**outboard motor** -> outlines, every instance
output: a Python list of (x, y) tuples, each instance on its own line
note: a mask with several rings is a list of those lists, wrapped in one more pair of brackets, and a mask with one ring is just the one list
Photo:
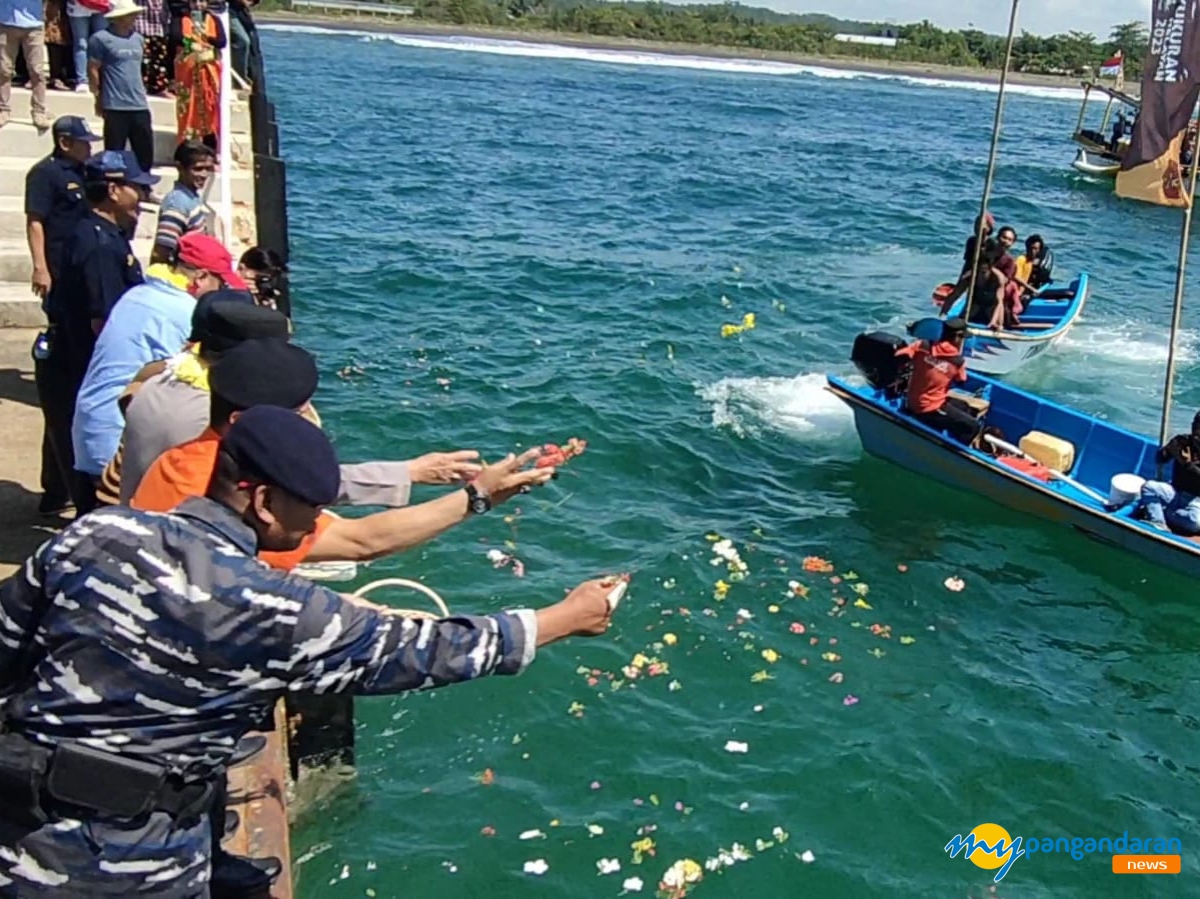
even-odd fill
[(904, 338), (881, 332), (858, 334), (853, 345), (851, 359), (870, 385), (885, 391), (889, 397), (898, 397), (906, 390), (911, 370), (911, 359), (895, 356), (896, 351), (908, 343)]

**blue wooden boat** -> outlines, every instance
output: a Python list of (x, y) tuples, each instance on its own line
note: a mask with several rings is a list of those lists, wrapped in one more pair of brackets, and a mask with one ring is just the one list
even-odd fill
[[(1042, 354), (1065, 336), (1083, 310), (1089, 291), (1089, 275), (1082, 271), (1067, 287), (1047, 286), (1025, 303), (1025, 310), (1020, 317), (1021, 326), (1014, 330), (994, 331), (984, 328), (972, 328), (963, 352), (972, 370), (997, 377), (1009, 374), (1026, 362)], [(949, 317), (961, 316), (965, 310), (965, 297), (958, 300), (949, 310)]]
[(1107, 505), (1113, 475), (1133, 473), (1149, 480), (1156, 476), (1158, 444), (1154, 440), (1058, 404), (989, 377), (971, 374), (964, 390), (987, 404), (982, 420), (987, 426), (999, 428), (1007, 442), (1014, 444), (1034, 429), (1072, 442), (1076, 455), (1067, 477), (1046, 482), (978, 449), (970, 448), (914, 420), (901, 410), (902, 399), (872, 385), (857, 386), (830, 375), (827, 388), (851, 407), (863, 447), (868, 453), (949, 485), (974, 492), (1013, 509), (1070, 526), (1106, 544), (1116, 546), (1187, 575), (1200, 576), (1200, 542), (1158, 529), (1132, 517), (1133, 503), (1114, 510)]

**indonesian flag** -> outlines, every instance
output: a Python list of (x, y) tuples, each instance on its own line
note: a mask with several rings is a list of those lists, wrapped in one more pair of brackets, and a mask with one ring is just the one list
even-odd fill
[(1122, 73), (1124, 61), (1122, 51), (1118, 50), (1114, 56), (1102, 63), (1099, 72), (1100, 76), (1116, 76)]

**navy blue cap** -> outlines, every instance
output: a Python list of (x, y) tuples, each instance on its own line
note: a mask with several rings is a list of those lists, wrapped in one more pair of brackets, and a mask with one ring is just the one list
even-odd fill
[(276, 310), (256, 305), (248, 293), (245, 299), (228, 295), (245, 293), (240, 291), (222, 290), (205, 294), (197, 303), (193, 313), (190, 340), (199, 343), (206, 353), (224, 353), (244, 341), (257, 338), (274, 337), (286, 340), (290, 334), (288, 318)]
[(52, 126), (52, 134), (54, 138), (65, 137), (92, 142), (99, 141), (103, 138), (93, 133), (83, 118), (78, 116), (63, 116), (56, 119)]
[(224, 400), (235, 409), (242, 410), (260, 406), (274, 406), (295, 411), (311, 399), (318, 384), (318, 370), (313, 356), (301, 348), (276, 337), (246, 340), (228, 351), (209, 370), (209, 383), (212, 394)]
[(325, 506), (334, 502), (339, 494), (340, 474), (336, 451), (323, 431), (294, 412), (273, 406), (255, 406), (239, 415), (221, 440), (221, 447), (233, 460), (246, 480), (277, 487), (310, 506)]
[(160, 181), (159, 177), (143, 171), (135, 155), (130, 150), (105, 150), (90, 157), (86, 163), (86, 181), (91, 182), (103, 182), (107, 181), (129, 183), (147, 187), (152, 187)]

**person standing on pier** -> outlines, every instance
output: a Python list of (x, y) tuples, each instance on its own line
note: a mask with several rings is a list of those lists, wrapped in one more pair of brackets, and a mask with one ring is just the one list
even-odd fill
[(203, 193), (215, 169), (216, 155), (213, 149), (197, 141), (184, 141), (175, 149), (174, 160), (179, 175), (173, 187), (164, 197), (159, 212), (151, 258), (151, 262), (164, 262), (170, 259), (182, 235), (194, 232), (210, 233), (211, 210), (204, 202)]
[(228, 286), (239, 290), (245, 285), (232, 269), (232, 258), (226, 248), (212, 236), (192, 232), (180, 241), (171, 264), (151, 264), (144, 282), (127, 290), (114, 308), (97, 340), (76, 404), (72, 430), (76, 469), (97, 479), (118, 450), (124, 423), (119, 404), (120, 395), (145, 365), (171, 357), (184, 345), (189, 334), (197, 297)]
[[(221, 440), (217, 468), (206, 493), (164, 516), (114, 507), (84, 517), (44, 544), (0, 590), (0, 715), (0, 880), (20, 895), (152, 895), (165, 899), (206, 896), (213, 849), (208, 811), (237, 743), (285, 694), (309, 692), (386, 695), (525, 671), (541, 646), (574, 636), (602, 636), (610, 626), (615, 579), (585, 581), (552, 606), (421, 621), (265, 567), (254, 557), (257, 550), (293, 550), (312, 530), (321, 507), (335, 499), (339, 481), (336, 452), (320, 429), (289, 410), (260, 406), (244, 413)], [(494, 465), (477, 480), (492, 483), (532, 461), (537, 451)]]
[(31, 91), (31, 116), (33, 125), (41, 132), (50, 126), (46, 108), (48, 68), (45, 43), (44, 14), (41, 0), (6, 0), (0, 7), (0, 128), (9, 121), (10, 113), (10, 99), (16, 54), (20, 49), (24, 52)]
[(215, 149), (218, 145), (221, 72), (220, 51), (225, 47), (227, 38), (220, 19), (208, 10), (208, 0), (191, 0), (189, 13), (172, 21), (172, 39), (179, 47), (175, 61), (177, 102), (178, 141), (198, 140)]
[(94, 479), (89, 475), (76, 472), (71, 431), (77, 396), (82, 385), (98, 335), (113, 306), (127, 289), (143, 282), (142, 270), (127, 237), (136, 225), (140, 203), (158, 179), (142, 170), (132, 152), (107, 150), (89, 159), (86, 168), (86, 194), (92, 211), (78, 223), (65, 256), (60, 278), (45, 303), (50, 326), (46, 364), (47, 382), (38, 386), (43, 399), (43, 412), (54, 435), (52, 442), (61, 466), (71, 473), (70, 490), (78, 515), (90, 511), (95, 503)]
[[(51, 129), (54, 142), (53, 152), (32, 167), (26, 177), (25, 196), (26, 231), (33, 267), (31, 289), (42, 300), (43, 312), (47, 309), (48, 295), (61, 273), (66, 249), (77, 225), (89, 212), (85, 191), (85, 163), (91, 152), (92, 143), (100, 140), (80, 117), (66, 115), (56, 120)], [(53, 399), (54, 389), (44, 390), (54, 377), (46, 368), (50, 341), (45, 333), (39, 333), (33, 349), (35, 380), (44, 417), (42, 448), (40, 514), (57, 515), (69, 508), (71, 466), (62, 467), (54, 442), (65, 436), (51, 427), (52, 416), (45, 414)]]
[(144, 9), (132, 0), (112, 0), (111, 8), (106, 14), (109, 24), (107, 29), (93, 34), (88, 42), (88, 83), (95, 100), (95, 113), (103, 119), (105, 148), (109, 150), (122, 150), (129, 146), (143, 171), (150, 172), (154, 162), (154, 139), (152, 119), (142, 75), (144, 52), (144, 37), (136, 31), (135, 17)]

